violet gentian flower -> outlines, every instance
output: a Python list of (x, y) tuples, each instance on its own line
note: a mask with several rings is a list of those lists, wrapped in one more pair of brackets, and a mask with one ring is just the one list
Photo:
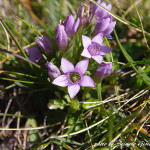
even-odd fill
[(62, 58), (61, 61), (61, 67), (62, 71), (66, 74), (58, 76), (52, 83), (59, 86), (64, 87), (68, 86), (68, 92), (71, 98), (74, 98), (79, 91), (80, 90), (80, 86), (89, 87), (94, 87), (96, 86), (94, 82), (91, 77), (87, 76), (89, 75), (84, 75), (88, 67), (89, 59), (85, 59), (77, 63), (77, 64), (74, 68), (74, 65), (69, 61), (65, 58)]
[(100, 33), (104, 34), (102, 35), (105, 36), (109, 36), (111, 32), (112, 32), (114, 27), (115, 27), (116, 23), (116, 21), (112, 21), (112, 16), (109, 16), (105, 18), (98, 22), (96, 22), (95, 30), (94, 31), (94, 35), (96, 35)]
[(80, 17), (80, 24), (82, 25), (88, 23), (90, 23), (91, 19), (90, 14), (89, 16), (90, 10), (90, 5), (82, 4), (83, 5), (79, 8), (78, 15), (79, 19)]
[(96, 78), (97, 80), (100, 79), (104, 79), (105, 78), (112, 73), (112, 63), (110, 62), (106, 62), (108, 63), (101, 64), (100, 67), (98, 67), (94, 73), (95, 80)]
[(39, 47), (43, 50), (44, 50), (45, 54), (48, 55), (52, 53), (53, 52), (53, 48), (51, 43), (49, 39), (48, 39), (44, 36), (40, 37), (39, 35), (36, 40), (37, 43)]
[(100, 64), (101, 62), (102, 64), (103, 59), (102, 55), (104, 55), (110, 52), (111, 50), (112, 52), (112, 48), (109, 47), (105, 45), (102, 45), (103, 41), (103, 36), (100, 32), (99, 34), (92, 39), (92, 40), (88, 37), (84, 35), (82, 35), (82, 41), (84, 48), (83, 53), (82, 51), (81, 55), (88, 58), (92, 58)]
[(55, 40), (57, 45), (60, 50), (65, 50), (68, 46), (68, 37), (63, 25), (61, 24), (59, 24), (56, 28), (56, 33)]
[[(96, 20), (100, 21), (101, 20), (109, 15), (106, 11), (97, 5), (96, 4), (93, 6), (92, 15), (93, 17), (95, 13), (96, 15)], [(96, 2), (108, 10), (111, 11), (112, 5), (110, 4), (107, 5), (105, 2), (101, 2), (101, 0), (99, 0)]]
[(28, 48), (25, 50), (27, 54), (28, 52), (29, 58), (29, 60), (34, 62), (38, 62), (39, 60), (43, 58), (41, 53), (38, 47), (31, 47), (29, 48)]
[(57, 77), (61, 75), (60, 70), (56, 67), (58, 66), (53, 65), (51, 62), (47, 62), (46, 65), (46, 66), (48, 69), (48, 74), (52, 80), (56, 79)]
[(80, 22), (80, 21), (79, 17), (76, 22), (74, 18), (70, 13), (66, 18), (63, 24), (65, 28), (65, 30), (67, 34), (67, 35), (71, 37), (75, 35), (76, 32)]

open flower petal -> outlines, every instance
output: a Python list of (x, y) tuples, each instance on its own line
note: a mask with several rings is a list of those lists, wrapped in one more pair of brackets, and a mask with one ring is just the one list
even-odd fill
[(57, 77), (52, 83), (59, 86), (64, 87), (68, 86), (67, 75), (61, 75)]
[(80, 90), (80, 86), (77, 84), (69, 86), (68, 87), (68, 92), (71, 98), (74, 98), (79, 91)]
[(104, 55), (112, 51), (112, 48), (107, 46), (101, 46), (101, 51), (100, 55)]
[(96, 86), (95, 83), (92, 78), (86, 75), (82, 76), (82, 79), (79, 84), (81, 85), (79, 86), (90, 87), (95, 87)]
[(95, 55), (97, 56), (92, 56), (92, 58), (100, 64), (102, 63), (103, 59), (103, 57), (99, 55)]
[(102, 45), (103, 41), (103, 35), (104, 34), (100, 33), (99, 34), (95, 36), (92, 40), (92, 42), (95, 42), (101, 45)]
[(83, 75), (86, 71), (88, 67), (89, 61), (89, 59), (85, 59), (77, 63), (77, 65), (75, 67), (75, 71), (76, 71), (81, 75)]
[(74, 65), (69, 61), (65, 58), (62, 58), (61, 61), (61, 68), (64, 73), (66, 73), (74, 71)]
[(86, 58), (91, 58), (91, 54), (89, 52), (87, 48), (85, 48), (81, 54), (81, 56), (88, 57)]
[(82, 40), (84, 48), (88, 48), (89, 44), (90, 46), (92, 42), (90, 38), (84, 35), (82, 35)]

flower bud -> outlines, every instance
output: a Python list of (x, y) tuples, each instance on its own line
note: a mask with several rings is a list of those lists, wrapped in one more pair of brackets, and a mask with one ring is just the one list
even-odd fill
[(89, 13), (90, 9), (90, 5), (83, 4), (79, 9), (78, 14), (78, 15), (80, 19), (80, 24), (85, 24), (90, 22), (90, 17)]
[(99, 67), (95, 70), (94, 75), (95, 79), (104, 79), (105, 78), (112, 73), (112, 63), (110, 62), (102, 64), (101, 63), (100, 67)]
[(48, 55), (53, 52), (53, 48), (51, 43), (49, 39), (48, 39), (44, 36), (40, 37), (39, 35), (36, 40), (37, 43), (39, 47), (43, 50), (44, 50), (45, 54)]
[(46, 66), (48, 69), (48, 74), (52, 80), (53, 80), (59, 76), (61, 75), (60, 70), (54, 65), (50, 62), (48, 62), (47, 61)]
[(64, 24), (63, 24), (65, 28), (65, 30), (67, 34), (67, 35), (71, 37), (75, 35), (76, 32), (80, 22), (80, 21), (79, 17), (76, 22), (74, 18), (71, 14), (69, 15), (68, 15), (64, 22)]
[(102, 21), (97, 21), (96, 24), (94, 32), (94, 35), (96, 35), (100, 33), (102, 33), (104, 37), (105, 36), (109, 36), (113, 30), (114, 26), (115, 28), (116, 22), (117, 21), (112, 21), (112, 16), (110, 16), (106, 17), (107, 18), (100, 20)]
[[(96, 15), (96, 20), (100, 20), (99, 21), (103, 19), (108, 16), (110, 15), (106, 12), (108, 11), (106, 11), (97, 5), (95, 4), (93, 7), (92, 15), (94, 16), (95, 13)], [(112, 5), (110, 4), (107, 5), (105, 2), (102, 2), (99, 0), (96, 2), (108, 10), (111, 11)]]
[(57, 45), (59, 49), (64, 50), (68, 47), (68, 37), (64, 28), (64, 26), (59, 24), (56, 28), (56, 33), (55, 40)]
[(39, 60), (43, 58), (41, 53), (40, 52), (39, 48), (37, 47), (31, 47), (29, 48), (28, 48), (25, 50), (27, 54), (28, 52), (29, 58), (29, 60), (35, 62), (39, 62)]

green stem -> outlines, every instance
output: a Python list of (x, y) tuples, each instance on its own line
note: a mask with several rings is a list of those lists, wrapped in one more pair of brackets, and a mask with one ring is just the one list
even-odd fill
[(15, 17), (20, 20), (33, 29), (38, 35), (42, 37), (42, 34), (31, 25), (29, 23), (17, 16)]
[(98, 97), (99, 100), (102, 101), (102, 97), (101, 88), (102, 81), (101, 80), (97, 87)]

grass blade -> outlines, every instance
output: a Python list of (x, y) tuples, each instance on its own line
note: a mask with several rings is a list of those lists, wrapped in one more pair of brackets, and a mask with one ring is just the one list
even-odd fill
[(0, 51), (7, 53), (8, 53), (15, 56), (16, 57), (21, 59), (33, 65), (38, 68), (42, 68), (40, 66), (33, 62), (28, 59), (25, 58), (15, 53), (8, 51), (4, 49), (1, 49), (0, 47)]
[(143, 78), (143, 80), (150, 88), (150, 79), (140, 68), (136, 66), (132, 58), (131, 57), (123, 47), (120, 42), (117, 35), (115, 30), (114, 29), (114, 34), (118, 45), (126, 59), (137, 74), (142, 80)]
[[(27, 59), (28, 59), (27, 55), (25, 54), (17, 40), (15, 38), (13, 34), (9, 28), (1, 17), (0, 16), (0, 21), (1, 23), (5, 28), (15, 43), (19, 49), (22, 55)], [(29, 61), (29, 65), (32, 67), (30, 68), (33, 68), (31, 63)]]
[(15, 17), (20, 20), (30, 27), (40, 36), (42, 36), (42, 34), (31, 25), (29, 23), (17, 16)]

